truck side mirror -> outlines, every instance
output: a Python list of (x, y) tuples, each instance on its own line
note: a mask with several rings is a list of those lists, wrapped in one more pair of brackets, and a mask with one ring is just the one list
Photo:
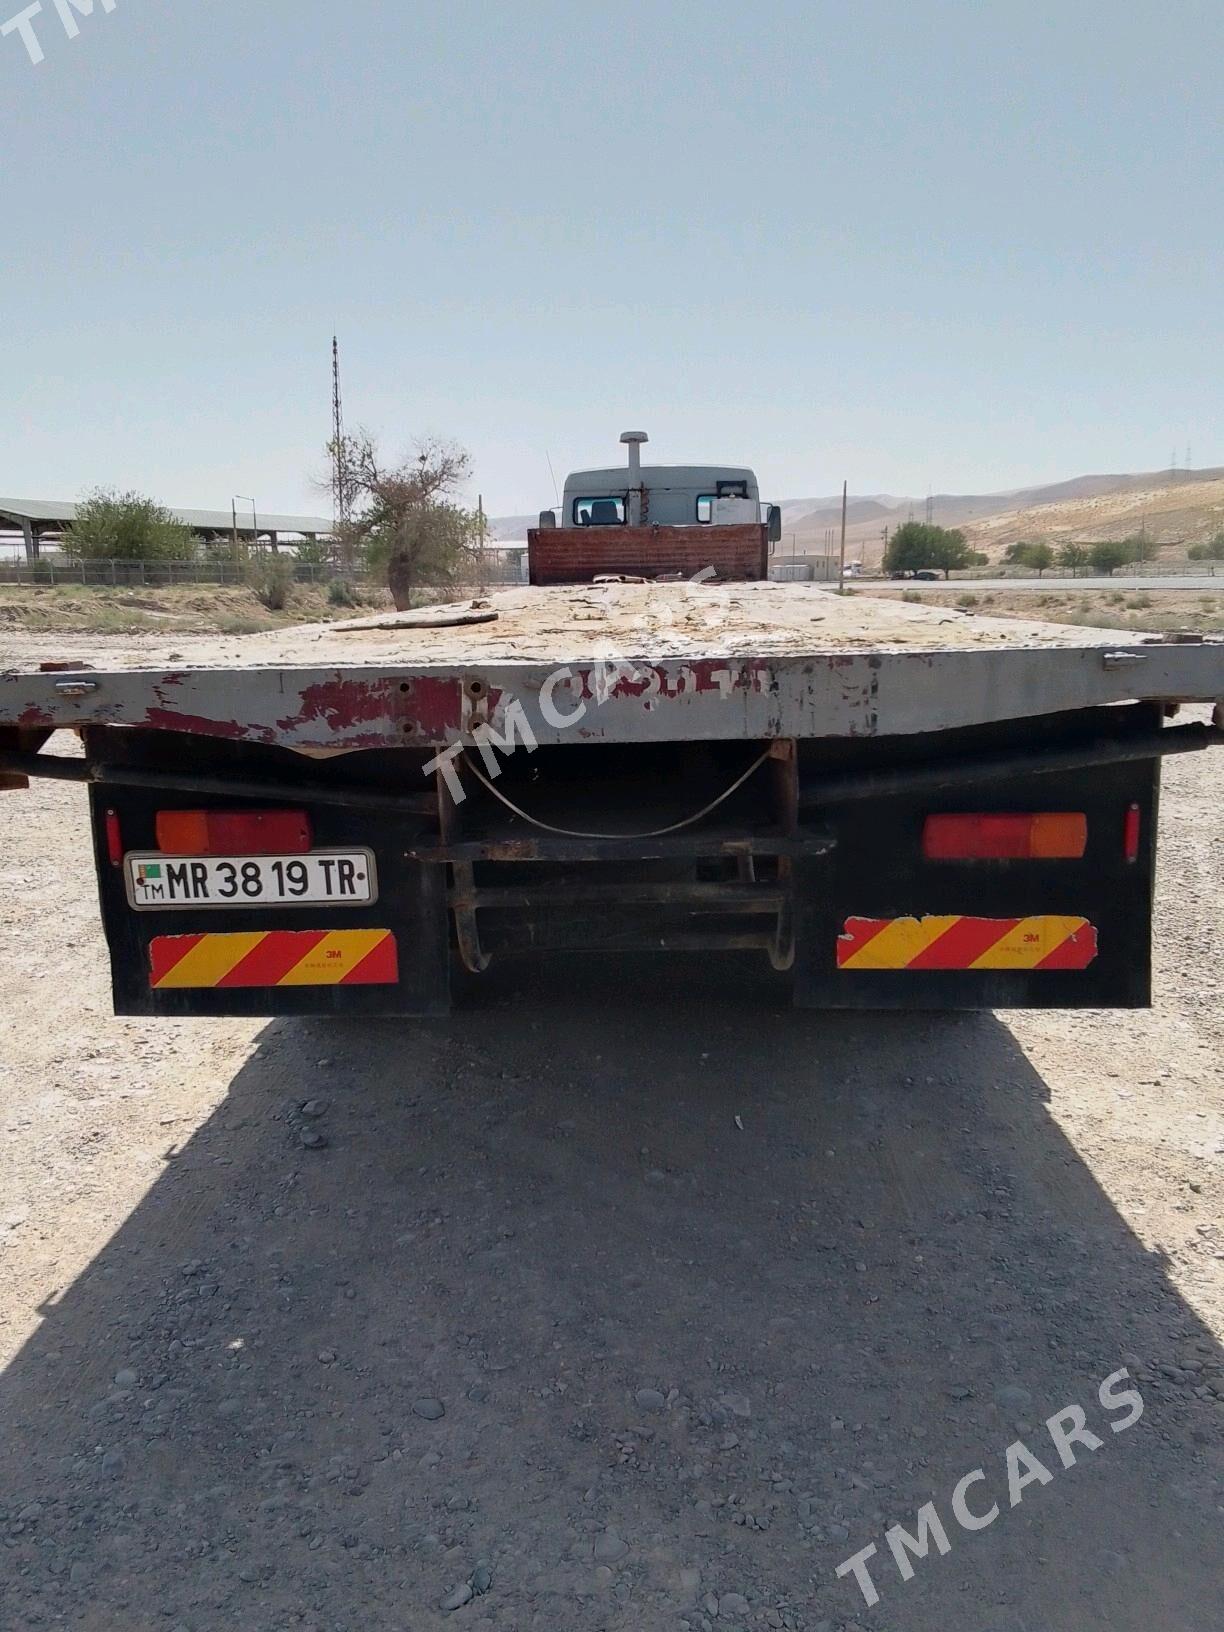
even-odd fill
[(538, 519), (538, 525), (539, 529), (556, 528), (556, 517), (554, 511), (550, 509), (539, 512)]
[(772, 504), (768, 506), (767, 519), (767, 538), (770, 543), (776, 543), (780, 541), (782, 536), (782, 513), (780, 505)]

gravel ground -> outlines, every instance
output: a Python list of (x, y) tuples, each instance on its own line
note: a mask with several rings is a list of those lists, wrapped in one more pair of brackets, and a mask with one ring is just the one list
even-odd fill
[[(1223, 755), (1177, 758), (1167, 769), (1157, 931), (1158, 992), (1152, 1012), (938, 1016), (793, 1014), (756, 963), (538, 961), (495, 968), (448, 1023), (139, 1022), (111, 1018), (80, 792), (50, 784), (0, 798), (0, 1627), (183, 1632), (569, 1632), (878, 1628), (947, 1632), (1203, 1632), (1219, 1623), (1224, 1232)], [(883, 1535), (933, 1498), (951, 1546), (901, 1579)], [(1104, 1443), (1064, 1472), (1043, 1421), (1076, 1403)], [(1127, 1365), (1147, 1407), (1135, 1427), (1111, 1434), (1097, 1385)], [(1051, 1473), (1009, 1507), (1004, 1452), (1019, 1438)], [(980, 1467), (968, 1504), (1001, 1515), (974, 1534), (953, 1519), (953, 1487)], [(875, 1608), (835, 1567), (874, 1542)]]
[(897, 599), (925, 592), (925, 604), (958, 607), (980, 616), (1013, 618), (1018, 620), (1051, 619), (1071, 625), (1108, 628), (1143, 634), (1165, 631), (1190, 631), (1219, 639), (1224, 632), (1224, 566), (1220, 576), (1196, 590), (1138, 587), (1119, 582), (1108, 588), (1084, 589), (1064, 580), (1021, 582), (992, 587), (975, 580), (959, 580), (943, 585), (928, 583), (886, 587), (879, 584), (854, 589), (855, 596), (867, 594), (874, 599)]

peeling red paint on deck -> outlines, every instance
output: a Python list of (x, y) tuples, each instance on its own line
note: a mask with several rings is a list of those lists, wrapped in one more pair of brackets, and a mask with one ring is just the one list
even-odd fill
[(301, 692), (298, 712), (277, 721), (277, 728), (295, 735), (305, 726), (321, 722), (332, 733), (341, 735), (355, 724), (383, 720), (389, 724), (395, 710), (385, 679), (369, 680), (344, 679), (338, 676), (304, 687)]
[[(461, 693), (459, 680), (417, 676), (407, 679), (381, 677), (369, 680), (346, 679), (338, 674), (334, 678), (302, 688), (299, 712), (276, 721), (277, 728), (293, 738), (305, 736), (313, 742), (306, 728), (321, 723), (338, 743), (366, 746), (384, 746), (401, 740), (405, 724), (412, 728), (411, 734), (427, 741), (441, 739), (447, 731), (458, 731), (461, 721)], [(354, 726), (381, 724), (382, 732), (354, 733)]]
[(154, 728), (232, 740), (252, 741), (273, 744), (278, 740), (275, 732), (269, 728), (243, 724), (232, 720), (220, 720), (193, 714), (180, 714), (169, 708), (160, 707), (147, 709), (141, 724)]

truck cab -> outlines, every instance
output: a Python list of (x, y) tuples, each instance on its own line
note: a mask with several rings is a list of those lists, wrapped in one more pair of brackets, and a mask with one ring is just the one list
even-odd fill
[(647, 433), (627, 431), (619, 439), (629, 449), (627, 466), (576, 471), (566, 478), (559, 516), (553, 509), (540, 512), (538, 527), (529, 533), (529, 573), (533, 585), (612, 576), (689, 576), (701, 572), (738, 579), (766, 578), (768, 547), (781, 536), (781, 512), (777, 506), (762, 506), (756, 476), (750, 468), (726, 465), (641, 465), (640, 450)]
[(559, 519), (555, 510), (541, 511), (538, 526), (564, 529), (591, 526), (669, 526), (766, 524), (772, 540), (780, 531), (780, 510), (768, 505), (763, 515), (755, 472), (746, 467), (719, 465), (641, 465), (640, 446), (649, 439), (644, 431), (625, 431), (619, 439), (628, 449), (628, 465), (573, 472), (566, 478)]
[(716, 466), (657, 465), (640, 467), (635, 490), (641, 505), (640, 521), (631, 522), (631, 491), (626, 467), (574, 472), (567, 477), (564, 488), (561, 526), (570, 527), (597, 525), (712, 525), (761, 521), (759, 491), (754, 471), (744, 467)]

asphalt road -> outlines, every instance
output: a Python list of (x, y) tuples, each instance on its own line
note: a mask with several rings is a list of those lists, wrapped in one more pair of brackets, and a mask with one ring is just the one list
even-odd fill
[(1214, 590), (1224, 593), (1224, 567), (1217, 574), (1124, 576), (1081, 578), (1054, 576), (1042, 578), (958, 578), (947, 581), (879, 579), (848, 581), (849, 587), (866, 590), (890, 587), (937, 592), (941, 591), (990, 590), (1049, 592), (1053, 590), (1092, 591), (1179, 590), (1183, 591)]

